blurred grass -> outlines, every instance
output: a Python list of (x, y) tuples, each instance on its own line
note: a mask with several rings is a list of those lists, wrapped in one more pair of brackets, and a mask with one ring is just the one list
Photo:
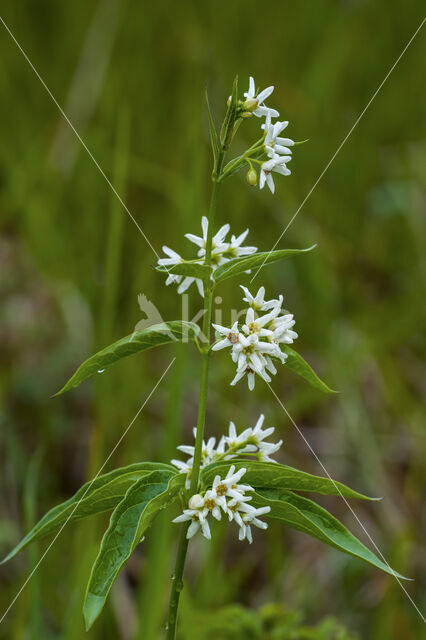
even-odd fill
[[(243, 86), (251, 73), (261, 87), (275, 83), (274, 103), (289, 122), (289, 136), (311, 140), (294, 154), (291, 177), (278, 182), (276, 197), (247, 187), (242, 177), (224, 185), (217, 222), (231, 222), (234, 233), (251, 227), (250, 239), (262, 250), (270, 249), (424, 16), (421, 2), (366, 2), (270, 3), (267, 11), (254, 3), (131, 3), (117, 0), (64, 3), (4, 0), (1, 14), (59, 101), (70, 108), (71, 119), (158, 252), (164, 243), (183, 253), (189, 249), (182, 233), (197, 230), (208, 199), (210, 160), (203, 101), (205, 84), (218, 121), (235, 72)], [(416, 579), (406, 587), (420, 608), (426, 607), (424, 536), (425, 446), (423, 414), (425, 340), (425, 94), (421, 71), (426, 52), (425, 34), (421, 32), (290, 228), (279, 246), (319, 246), (312, 256), (265, 269), (252, 285), (264, 284), (273, 295), (284, 292), (286, 305), (296, 314), (300, 351), (341, 394), (338, 398), (323, 397), (284, 371), (273, 385), (331, 474), (361, 490), (386, 497), (381, 504), (353, 506), (392, 566)], [(1, 502), (0, 549), (6, 551), (29, 524), (23, 506), (26, 495), (38, 515), (73, 492), (109, 452), (173, 356), (169, 349), (121, 363), (104, 377), (60, 399), (49, 399), (77, 364), (101, 344), (129, 333), (141, 318), (136, 295), (144, 292), (167, 319), (181, 316), (181, 300), (153, 269), (156, 258), (116, 200), (89, 157), (63, 126), (60, 115), (3, 27), (0, 31), (0, 226), (0, 338)], [(330, 614), (362, 637), (423, 637), (422, 622), (396, 583), (353, 560), (282, 528), (271, 526), (266, 536), (258, 536), (252, 549), (223, 534), (214, 542), (223, 555), (217, 561), (202, 540), (194, 544), (187, 571), (195, 606), (216, 608), (237, 601), (252, 608), (275, 600), (301, 612), (309, 625)], [(150, 595), (143, 588), (155, 547), (151, 540), (132, 558), (101, 619), (86, 635), (79, 609), (97, 540), (107, 522), (103, 516), (65, 529), (15, 607), (0, 626), (1, 638), (47, 638), (145, 638), (144, 615)], [(197, 375), (195, 353), (183, 353), (187, 384), (177, 393), (175, 381), (183, 364), (176, 363), (120, 446), (108, 468), (142, 459), (164, 459), (175, 439), (189, 441), (196, 411)], [(208, 432), (220, 434), (231, 418), (239, 425), (252, 424), (262, 411), (285, 440), (282, 460), (314, 473), (321, 471), (266, 387), (249, 396), (244, 385), (229, 389), (229, 360), (219, 355), (214, 363), (209, 404)], [(5, 610), (37, 559), (34, 551), (1, 568), (0, 611)], [(41, 444), (43, 453), (36, 495), (28, 494), (28, 468)], [(356, 533), (365, 538), (341, 500), (323, 501)], [(181, 414), (167, 440), (168, 409), (178, 393)], [(220, 290), (224, 308), (236, 304), (236, 284), (231, 281)], [(250, 143), (259, 122), (248, 122), (241, 135)], [(161, 614), (156, 611), (148, 625), (154, 639)], [(37, 601), (41, 603), (40, 619), (33, 616)], [(199, 302), (195, 293), (190, 307), (196, 312)], [(167, 580), (167, 557), (161, 570)]]

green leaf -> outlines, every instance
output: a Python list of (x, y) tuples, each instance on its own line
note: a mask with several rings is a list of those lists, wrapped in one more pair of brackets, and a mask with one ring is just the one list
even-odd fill
[(213, 120), (210, 107), (207, 89), (206, 88), (205, 95), (206, 105), (209, 124), (210, 137), (213, 154), (214, 160), (214, 170), (216, 170), (218, 154), (219, 154), (219, 141), (215, 126)]
[(253, 500), (249, 503), (257, 508), (266, 506), (270, 506), (271, 510), (267, 517), (280, 520), (297, 530), (301, 531), (347, 554), (363, 560), (369, 563), (391, 575), (403, 579), (407, 579), (389, 567), (353, 535), (349, 532), (347, 528), (323, 508), (312, 501), (287, 491), (283, 491), (272, 489), (263, 489), (253, 494)]
[(211, 485), (216, 475), (225, 476), (232, 464), (239, 470), (243, 467), (247, 469), (242, 481), (255, 488), (277, 488), (291, 490), (315, 492), (324, 495), (339, 495), (350, 498), (369, 500), (376, 500), (378, 499), (366, 496), (352, 489), (341, 483), (328, 478), (309, 474), (292, 467), (272, 462), (263, 462), (251, 460), (230, 460), (232, 461), (214, 463), (207, 466), (201, 471), (201, 481), (206, 487)]
[(251, 269), (264, 266), (290, 257), (299, 255), (312, 250), (316, 245), (303, 249), (288, 249), (257, 253), (247, 256), (230, 260), (217, 268), (213, 274), (214, 281), (218, 283), (228, 278), (239, 275)]
[(191, 277), (198, 278), (204, 280), (209, 280), (212, 270), (209, 266), (188, 261), (182, 261), (181, 263), (168, 267), (161, 265), (157, 266), (156, 270), (160, 272), (165, 273), (176, 275), (181, 275), (187, 277)]
[(13, 550), (7, 556), (2, 562), (6, 562), (16, 555), (22, 549), (36, 540), (54, 532), (66, 523), (114, 508), (122, 498), (130, 486), (143, 477), (155, 470), (164, 470), (169, 473), (173, 473), (173, 467), (168, 464), (143, 462), (116, 469), (108, 473), (99, 476), (93, 480), (86, 483), (71, 498), (49, 510)]
[(172, 475), (170, 471), (154, 471), (141, 479), (130, 487), (123, 499), (112, 513), (109, 526), (103, 537), (98, 555), (93, 566), (87, 589), (83, 612), (87, 630), (91, 627), (103, 607), (110, 589), (118, 574), (136, 547), (141, 541), (142, 536), (160, 510), (168, 506), (175, 500), (185, 481), (185, 474)]
[(314, 387), (319, 390), (326, 393), (337, 393), (323, 382), (306, 361), (302, 357), (301, 355), (287, 345), (281, 345), (281, 350), (288, 356), (284, 364), (289, 368), (302, 377)]
[(54, 395), (57, 396), (78, 386), (86, 379), (103, 370), (109, 365), (120, 359), (151, 348), (176, 341), (184, 342), (188, 340), (196, 340), (200, 328), (195, 323), (184, 321), (171, 321), (165, 323), (157, 324), (127, 336), (110, 345), (92, 356), (81, 365), (60, 391)]

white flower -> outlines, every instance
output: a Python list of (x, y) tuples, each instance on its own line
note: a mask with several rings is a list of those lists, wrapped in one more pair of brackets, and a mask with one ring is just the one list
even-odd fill
[(203, 507), (204, 507), (204, 497), (199, 494), (195, 494), (189, 499), (188, 506), (190, 510), (197, 510)]
[(247, 496), (245, 499), (244, 492), (254, 490), (248, 485), (239, 485), (238, 482), (246, 472), (246, 468), (242, 468), (235, 472), (235, 466), (232, 464), (225, 478), (222, 480), (218, 474), (214, 480), (212, 490), (218, 498), (226, 496), (234, 499), (243, 501), (251, 499)]
[(251, 439), (258, 447), (263, 444), (263, 440), (273, 434), (275, 430), (274, 426), (269, 428), (262, 431), (262, 427), (264, 420), (264, 414), (261, 414), (255, 426), (251, 431)]
[[(231, 465), (223, 478), (219, 475), (215, 476), (211, 487), (192, 495), (189, 499), (187, 508), (172, 521), (176, 523), (189, 522), (186, 538), (192, 538), (200, 529), (205, 538), (211, 539), (211, 533), (208, 519), (210, 515), (217, 520), (222, 520), (222, 512), (227, 515), (230, 522), (235, 521), (239, 527), (239, 540), (247, 539), (251, 544), (252, 540), (251, 525), (261, 528), (266, 529), (268, 525), (257, 517), (269, 512), (269, 507), (256, 508), (249, 503), (253, 500), (252, 493), (255, 489), (248, 484), (241, 484), (240, 481), (247, 471), (244, 466), (236, 471), (235, 465)], [(225, 460), (227, 456), (227, 451), (237, 451), (241, 454), (250, 455), (256, 455), (258, 460), (271, 461), (269, 455), (277, 450), (282, 445), (282, 441), (275, 444), (266, 442), (266, 438), (273, 434), (274, 427), (263, 429), (264, 416), (262, 414), (253, 428), (246, 428), (241, 434), (237, 434), (234, 422), (230, 422), (228, 436), (222, 436), (214, 450), (215, 439), (211, 437), (203, 447), (207, 452), (208, 461)], [(171, 461), (185, 472), (191, 469), (192, 457), (187, 464), (176, 461)], [(195, 448), (179, 446), (180, 450), (192, 455)], [(206, 466), (205, 459), (200, 466)]]
[[(259, 375), (267, 382), (271, 381), (270, 374), (275, 375), (277, 371), (274, 360), (284, 363), (288, 355), (281, 349), (280, 344), (290, 344), (299, 336), (292, 329), (295, 323), (293, 315), (288, 313), (280, 316), (283, 299), (282, 295), (276, 300), (265, 301), (265, 290), (262, 286), (254, 297), (247, 288), (242, 286), (245, 296), (244, 300), (251, 305), (247, 310), (244, 324), (240, 328), (237, 322), (230, 328), (214, 324), (213, 326), (223, 338), (213, 345), (212, 350), (216, 351), (229, 347), (231, 351), (231, 356), (237, 367), (236, 374), (230, 385), (235, 384), (246, 375), (249, 389), (253, 389), (255, 385), (255, 375)], [(255, 310), (269, 310), (265, 315), (256, 316)]]
[(204, 498), (204, 502), (203, 504), (204, 508), (207, 512), (211, 512), (212, 516), (217, 520), (221, 520), (221, 512), (220, 507), (222, 506), (221, 502), (218, 498), (214, 489), (211, 489), (206, 491)]
[(176, 252), (166, 246), (163, 246), (162, 249), (165, 254), (169, 257), (165, 258), (158, 259), (158, 264), (164, 266), (173, 266), (182, 262), (183, 260), (181, 256)]
[(271, 508), (269, 506), (265, 506), (257, 509), (253, 509), (246, 513), (242, 514), (242, 524), (240, 525), (239, 536), (239, 540), (247, 539), (250, 544), (251, 544), (253, 540), (251, 528), (251, 524), (255, 526), (262, 529), (267, 529), (268, 524), (258, 519), (258, 516), (263, 515), (270, 512)]
[(191, 477), (193, 461), (193, 457), (186, 462), (186, 463), (177, 459), (172, 459), (170, 463), (178, 468), (181, 473), (185, 473), (187, 477), (185, 481), (185, 489), (188, 490), (190, 489)]
[(279, 156), (277, 155), (262, 164), (261, 167), (259, 183), (259, 188), (262, 189), (266, 183), (273, 194), (275, 190), (275, 185), (271, 174), (273, 171), (282, 175), (286, 176), (291, 174), (291, 171), (286, 167), (286, 163), (291, 160), (291, 156)]
[(245, 493), (254, 489), (247, 485), (239, 485), (238, 482), (247, 470), (244, 467), (235, 473), (235, 467), (231, 466), (225, 478), (221, 479), (219, 475), (215, 477), (212, 488), (207, 490), (204, 495), (198, 494), (194, 494), (189, 500), (187, 509), (173, 520), (174, 523), (179, 523), (191, 521), (187, 534), (188, 539), (194, 536), (200, 528), (204, 537), (211, 539), (211, 533), (207, 517), (211, 514), (216, 520), (221, 520), (221, 509), (228, 515), (230, 520), (234, 518), (241, 526), (243, 522), (241, 517), (237, 512), (239, 508), (245, 513), (252, 510), (247, 509), (246, 502), (250, 501), (252, 496), (246, 496)]
[(266, 311), (277, 307), (281, 308), (283, 297), (284, 296), (280, 295), (279, 299), (269, 300), (271, 301), (265, 301), (264, 297), (265, 293), (265, 287), (260, 287), (256, 295), (254, 296), (251, 295), (247, 287), (240, 285), (245, 294), (243, 301), (247, 302), (255, 311)]
[(243, 431), (241, 434), (237, 435), (235, 425), (231, 420), (229, 427), (228, 434), (225, 438), (226, 443), (229, 449), (238, 449), (240, 453), (247, 453), (251, 452), (256, 451), (256, 447), (250, 445), (246, 445), (245, 441), (250, 437), (252, 430), (249, 428)]
[[(204, 296), (204, 289), (202, 280), (197, 278), (186, 276), (188, 277), (184, 277), (181, 283), (177, 289), (178, 294), (183, 294), (191, 285), (194, 281), (195, 282), (198, 289), (199, 293), (203, 298)], [(167, 280), (166, 283), (167, 285)]]
[(234, 235), (231, 236), (231, 240), (223, 254), (223, 257), (230, 259), (234, 258), (239, 257), (250, 255), (257, 251), (257, 247), (251, 246), (242, 247), (242, 243), (248, 235), (249, 229), (247, 229), (237, 237)]
[[(248, 386), (249, 390), (252, 391), (255, 386), (255, 371), (251, 367), (248, 366), (244, 367), (238, 368), (235, 376), (231, 382), (231, 386), (233, 386), (247, 374)], [(268, 381), (272, 380), (269, 377)]]
[[(230, 229), (230, 224), (225, 224), (220, 229), (212, 238), (212, 253), (211, 251), (212, 264), (217, 266), (221, 264), (225, 261), (222, 255), (228, 248), (228, 244), (223, 241)], [(203, 235), (201, 237), (189, 233), (184, 235), (185, 237), (200, 248), (197, 255), (200, 257), (205, 257), (208, 231), (208, 218), (204, 215), (202, 218), (202, 231)]]
[[(168, 257), (159, 259), (158, 262), (159, 265), (169, 267), (177, 265), (183, 261), (182, 257), (177, 253), (168, 247), (163, 245), (162, 250)], [(177, 275), (169, 274), (166, 281), (166, 286), (167, 286), (174, 282), (178, 283), (182, 280), (182, 276)]]
[(188, 529), (186, 537), (189, 539), (193, 537), (201, 527), (202, 533), (207, 539), (211, 539), (211, 534), (209, 524), (206, 517), (200, 509), (185, 509), (181, 515), (173, 519), (172, 522), (176, 523), (180, 523), (188, 521), (192, 521)]
[(269, 461), (276, 462), (269, 455), (278, 451), (282, 444), (282, 439), (277, 443), (269, 443), (264, 440), (274, 433), (276, 428), (272, 427), (262, 430), (265, 415), (261, 414), (254, 428), (246, 428), (238, 437), (236, 434), (235, 426), (231, 421), (229, 429), (229, 434), (227, 441), (229, 447), (240, 446), (240, 453), (253, 453), (257, 452), (257, 459), (261, 461)]
[(290, 328), (295, 325), (295, 322), (293, 314), (286, 314), (275, 319), (272, 326), (274, 327), (273, 336), (273, 340), (278, 343), (291, 344), (298, 338), (298, 334)]
[[(210, 437), (206, 444), (203, 439), (202, 446), (202, 460), (207, 464), (210, 462), (215, 451), (215, 446), (216, 440), (214, 437)], [(190, 456), (193, 458), (195, 450), (194, 446), (181, 445), (177, 447), (177, 449)], [(194, 429), (194, 438), (196, 438), (196, 429)]]
[(269, 115), (273, 117), (278, 117), (279, 115), (277, 110), (266, 107), (263, 103), (272, 93), (275, 87), (271, 86), (260, 92), (256, 93), (255, 83), (253, 77), (250, 77), (249, 82), (249, 87), (248, 91), (244, 93), (246, 100), (256, 100), (257, 106), (252, 112), (255, 116), (260, 117), (268, 116)]
[(291, 155), (292, 151), (288, 147), (292, 146), (296, 143), (292, 139), (279, 137), (279, 134), (288, 126), (289, 122), (286, 121), (271, 123), (271, 117), (268, 115), (265, 122), (262, 127), (266, 133), (264, 141), (264, 146), (267, 154), (271, 159), (277, 155)]
[[(247, 229), (238, 236), (232, 235), (230, 242), (225, 241), (227, 235), (230, 229), (229, 224), (225, 224), (220, 229), (212, 238), (212, 246), (211, 261), (212, 271), (229, 260), (233, 258), (249, 255), (257, 251), (257, 247), (251, 246), (241, 246), (247, 235), (249, 230)], [(197, 254), (197, 259), (191, 261), (197, 264), (204, 264), (206, 249), (208, 229), (208, 218), (203, 215), (201, 224), (202, 228), (202, 236), (198, 236), (191, 234), (186, 234), (186, 238), (199, 247)], [(199, 292), (203, 298), (204, 292), (203, 281), (198, 278), (173, 274), (169, 274), (165, 284), (178, 283), (177, 292), (182, 295), (195, 282)], [(163, 249), (167, 257), (158, 259), (158, 264), (167, 267), (176, 265), (186, 261), (180, 255), (165, 245)]]
[(271, 443), (262, 443), (259, 447), (258, 460), (264, 462), (276, 462), (276, 460), (272, 459), (270, 456), (278, 451), (282, 445), (283, 440), (281, 440), (275, 444)]
[(259, 340), (258, 334), (252, 333), (246, 337), (240, 332), (239, 343), (233, 346), (232, 351), (232, 360), (237, 363), (237, 373), (234, 379), (231, 383), (232, 386), (246, 374), (248, 375), (248, 384), (251, 391), (254, 386), (254, 378), (250, 376), (255, 373), (261, 377), (267, 382), (272, 381), (265, 369), (267, 362), (263, 354), (277, 355), (281, 353), (277, 344)]
[(251, 307), (247, 311), (246, 316), (245, 323), (242, 327), (242, 331), (243, 331), (248, 335), (255, 334), (261, 337), (273, 335), (273, 331), (264, 327), (267, 325), (280, 313), (280, 308), (276, 307), (269, 313), (264, 316), (255, 318), (255, 310)]
[(239, 337), (239, 342), (232, 346), (232, 353), (231, 353), (233, 361), (236, 362), (238, 367), (245, 365), (253, 365), (256, 369), (262, 364), (264, 364), (263, 354), (278, 354), (279, 349), (276, 343), (272, 343), (268, 341), (259, 340), (259, 337), (257, 333), (251, 333), (247, 336), (240, 332)]
[(242, 517), (244, 513), (248, 513), (249, 511), (255, 509), (250, 505), (246, 503), (253, 498), (251, 496), (247, 498), (243, 496), (244, 499), (234, 498), (228, 502), (228, 517), (230, 522), (234, 520), (240, 527), (243, 525), (243, 519)]
[[(194, 281), (196, 284), (199, 292), (202, 297), (204, 295), (203, 288), (203, 284), (202, 280), (191, 277), (186, 277), (169, 273), (166, 282), (166, 286), (175, 283), (179, 284), (177, 291), (181, 294), (185, 292)], [(158, 262), (159, 266), (171, 267), (183, 262), (184, 260), (178, 253), (166, 246), (162, 246), (162, 250), (168, 257), (159, 259)], [(200, 265), (203, 261), (199, 261)]]
[(223, 339), (215, 343), (212, 347), (212, 351), (216, 351), (227, 347), (231, 347), (239, 342), (238, 322), (236, 321), (231, 328), (227, 328), (217, 324), (211, 324), (219, 334), (225, 336)]

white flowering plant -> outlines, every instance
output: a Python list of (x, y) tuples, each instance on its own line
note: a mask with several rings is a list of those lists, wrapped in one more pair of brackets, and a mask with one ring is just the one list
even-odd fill
[[(248, 89), (240, 99), (235, 78), (220, 133), (216, 131), (206, 94), (207, 111), (213, 155), (212, 192), (209, 211), (201, 220), (202, 236), (187, 233), (185, 238), (198, 248), (194, 258), (184, 259), (174, 250), (164, 245), (165, 257), (159, 259), (157, 270), (167, 275), (166, 285), (176, 283), (178, 293), (183, 294), (194, 282), (203, 301), (202, 327), (190, 321), (174, 320), (137, 330), (100, 351), (84, 362), (57, 395), (75, 388), (85, 380), (125, 357), (165, 344), (177, 341), (196, 344), (201, 360), (199, 405), (193, 444), (177, 447), (188, 459), (162, 463), (140, 462), (99, 475), (81, 487), (74, 496), (49, 511), (8, 555), (6, 561), (32, 542), (61, 528), (69, 521), (108, 511), (112, 513), (89, 578), (83, 609), (86, 627), (90, 628), (102, 610), (114, 581), (160, 511), (178, 504), (181, 512), (172, 521), (181, 527), (172, 582), (166, 634), (168, 640), (176, 639), (178, 608), (189, 541), (199, 532), (209, 540), (212, 536), (213, 520), (226, 520), (238, 530), (238, 538), (252, 543), (254, 528), (266, 529), (271, 518), (318, 539), (334, 548), (363, 560), (397, 578), (403, 577), (381, 560), (326, 510), (302, 494), (306, 492), (367, 500), (371, 499), (330, 478), (312, 475), (275, 461), (272, 457), (281, 447), (282, 441), (270, 442), (274, 427), (263, 428), (264, 416), (260, 416), (254, 427), (245, 427), (239, 432), (231, 420), (227, 435), (211, 436), (205, 442), (205, 426), (209, 373), (213, 353), (228, 349), (235, 368), (231, 386), (246, 376), (249, 390), (254, 390), (256, 378), (268, 384), (280, 365), (295, 372), (321, 392), (333, 393), (292, 346), (297, 337), (294, 316), (283, 308), (283, 295), (267, 300), (262, 285), (255, 294), (241, 284), (246, 308), (241, 323), (238, 319), (226, 326), (212, 322), (214, 291), (226, 279), (244, 276), (247, 272), (310, 250), (293, 249), (259, 252), (255, 246), (245, 246), (248, 230), (229, 237), (230, 225), (224, 224), (214, 233), (218, 189), (223, 181), (246, 167), (248, 185), (268, 186), (272, 194), (275, 188), (272, 172), (285, 176), (290, 174), (288, 167), (296, 141), (280, 136), (289, 122), (277, 120), (279, 112), (264, 103), (273, 93), (273, 86), (258, 92), (251, 77)], [(261, 119), (260, 137), (244, 152), (225, 163), (232, 141), (243, 123), (252, 116)]]

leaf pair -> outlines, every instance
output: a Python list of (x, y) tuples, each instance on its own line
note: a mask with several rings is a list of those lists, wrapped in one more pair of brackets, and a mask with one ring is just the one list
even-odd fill
[(262, 267), (282, 260), (291, 257), (297, 256), (312, 250), (316, 245), (303, 249), (287, 249), (264, 252), (260, 252), (246, 256), (231, 259), (215, 269), (213, 273), (211, 268), (202, 264), (198, 264), (193, 261), (183, 261), (170, 267), (166, 267), (162, 265), (156, 267), (157, 271), (174, 275), (188, 276), (197, 278), (205, 281), (211, 274), (215, 285), (229, 278), (244, 274), (249, 270)]
[[(108, 528), (103, 537), (98, 554), (93, 566), (87, 588), (83, 611), (87, 629), (91, 626), (101, 611), (114, 581), (158, 513), (173, 503), (183, 489), (186, 476), (178, 473), (171, 465), (145, 462), (133, 464), (100, 476), (82, 486), (72, 498), (50, 510), (9, 554), (2, 562), (6, 561), (32, 542), (63, 527), (70, 521), (113, 509)], [(380, 559), (348, 531), (345, 526), (323, 508), (311, 500), (297, 495), (295, 491), (373, 500), (334, 480), (309, 474), (287, 466), (274, 463), (237, 459), (232, 461), (237, 469), (245, 467), (244, 482), (249, 484), (255, 489), (251, 504), (256, 507), (270, 506), (269, 517), (279, 520), (341, 551), (365, 561), (395, 577), (404, 578)], [(231, 466), (230, 462), (220, 462), (205, 466), (200, 475), (201, 490), (211, 487), (215, 475), (225, 476)]]
[[(338, 495), (342, 497), (374, 500), (351, 489), (343, 484), (330, 479), (309, 474), (287, 466), (275, 463), (237, 460), (232, 462), (238, 470), (244, 466), (247, 470), (242, 481), (255, 488), (251, 505), (257, 508), (269, 506), (271, 510), (267, 516), (281, 521), (293, 528), (303, 532), (347, 554), (354, 556), (367, 562), (395, 577), (405, 578), (392, 569), (349, 532), (347, 528), (322, 507), (311, 500), (297, 495), (294, 491), (311, 492), (327, 495)], [(231, 462), (208, 465), (201, 471), (201, 481), (205, 487), (210, 486), (216, 474), (225, 477)]]

